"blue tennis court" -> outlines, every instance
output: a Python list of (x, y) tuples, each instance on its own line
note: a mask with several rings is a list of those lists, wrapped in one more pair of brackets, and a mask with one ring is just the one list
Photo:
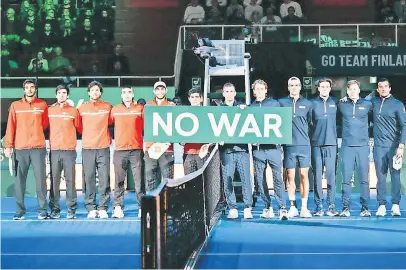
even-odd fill
[[(387, 217), (375, 217), (377, 203), (375, 199), (371, 199), (370, 206), (373, 216), (369, 218), (360, 218), (359, 194), (354, 194), (351, 212), (352, 216), (348, 218), (334, 217), (314, 217), (310, 219), (297, 218), (286, 221), (260, 219), (259, 216), (263, 210), (259, 202), (254, 212), (254, 220), (227, 220), (225, 215), (213, 229), (212, 236), (208, 241), (206, 248), (202, 250), (196, 268), (207, 269), (245, 269), (249, 268), (266, 269), (336, 269), (351, 268), (374, 269), (404, 269), (406, 265), (406, 212), (402, 211), (402, 217), (390, 217), (390, 208)], [(309, 208), (314, 211), (311, 198), (309, 199)], [(406, 204), (404, 200), (400, 208), (406, 210)], [(341, 210), (341, 203), (337, 200), (338, 209)], [(275, 204), (273, 209), (277, 209)]]
[[(125, 209), (126, 217), (122, 220), (113, 219), (103, 220), (90, 220), (86, 219), (87, 213), (83, 206), (83, 197), (79, 196), (78, 220), (66, 220), (66, 208), (62, 209), (61, 220), (37, 220), (37, 203), (35, 197), (26, 197), (25, 201), (27, 209), (26, 219), (21, 221), (12, 221), (16, 205), (12, 197), (2, 197), (1, 240), (1, 265), (3, 269), (57, 269), (78, 268), (101, 269), (137, 269), (141, 268), (140, 245), (140, 220), (138, 216), (138, 207), (134, 204), (135, 198), (135, 193), (127, 193), (125, 200), (126, 204)], [(64, 207), (64, 202), (61, 202), (61, 207)]]
[[(262, 211), (262, 206), (260, 201), (253, 211), (255, 219), (251, 220), (238, 219), (230, 221), (224, 216), (214, 228), (206, 246), (202, 251), (195, 268), (208, 269), (274, 268), (285, 269), (312, 268), (369, 268), (381, 269), (385, 268), (400, 269), (406, 267), (406, 211), (402, 212), (403, 217), (365, 218), (359, 217), (358, 194), (354, 194), (350, 218), (324, 217), (308, 219), (298, 218), (283, 222), (275, 219), (269, 220), (260, 219), (259, 215)], [(87, 268), (92, 269), (139, 269), (141, 265), (141, 251), (140, 220), (137, 216), (138, 210), (134, 204), (135, 194), (130, 192), (126, 196), (126, 217), (122, 220), (88, 220), (83, 205), (83, 196), (79, 197), (78, 220), (65, 220), (66, 209), (62, 209), (62, 219), (38, 221), (36, 215), (37, 203), (34, 197), (26, 197), (27, 213), (25, 221), (13, 221), (14, 209), (14, 199), (9, 197), (2, 197), (1, 243), (2, 247), (1, 261), (2, 268), (47, 269)], [(369, 206), (374, 216), (377, 206), (374, 197)], [(402, 202), (401, 209), (406, 210), (406, 203)], [(310, 204), (310, 209), (314, 211), (314, 205)]]

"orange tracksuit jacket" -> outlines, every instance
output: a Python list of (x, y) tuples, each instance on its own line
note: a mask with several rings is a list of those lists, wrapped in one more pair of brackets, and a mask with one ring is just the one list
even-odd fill
[(114, 127), (115, 141), (115, 150), (122, 150), (143, 149), (143, 129), (144, 125), (143, 114), (143, 105), (131, 103), (128, 109), (123, 102), (121, 104), (114, 106), (111, 112), (111, 118), (115, 125)]
[(108, 126), (112, 124), (113, 122), (110, 116), (110, 112), (113, 107), (108, 102), (100, 101), (95, 102), (91, 101), (86, 104), (82, 104), (79, 108), (79, 113), (81, 117), (82, 127), (82, 148), (87, 149), (101, 149), (105, 148), (110, 147), (112, 141)]
[(46, 147), (44, 131), (48, 126), (49, 122), (48, 117), (48, 106), (45, 101), (37, 98), (35, 98), (30, 102), (27, 101), (25, 97), (12, 103), (9, 112), (8, 122), (4, 142), (4, 148), (14, 148), (18, 150), (22, 149), (41, 148)]
[(82, 132), (81, 119), (78, 110), (68, 104), (59, 105), (57, 102), (48, 108), (49, 126), (50, 133), (49, 138), (50, 146), (51, 150), (76, 150), (77, 141), (76, 130), (80, 133)]

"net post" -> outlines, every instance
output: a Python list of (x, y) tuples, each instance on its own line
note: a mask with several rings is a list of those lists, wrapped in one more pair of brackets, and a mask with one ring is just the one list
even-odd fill
[(146, 194), (148, 195), (143, 196), (141, 201), (142, 209), (141, 224), (142, 246), (142, 252), (141, 261), (142, 269), (162, 269), (161, 258), (161, 250), (160, 246), (161, 237), (160, 233), (161, 229), (160, 215), (160, 211), (158, 211), (160, 207), (160, 196), (153, 196)]

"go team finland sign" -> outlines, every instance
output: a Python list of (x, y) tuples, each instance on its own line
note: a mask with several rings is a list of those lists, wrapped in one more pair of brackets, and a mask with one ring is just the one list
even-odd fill
[(290, 144), (292, 140), (292, 108), (248, 107), (244, 109), (237, 107), (228, 107), (224, 106), (212, 107), (168, 106), (145, 106), (144, 113), (144, 142), (151, 142), (194, 143), (218, 143), (222, 141), (226, 143), (245, 143), (272, 144)]

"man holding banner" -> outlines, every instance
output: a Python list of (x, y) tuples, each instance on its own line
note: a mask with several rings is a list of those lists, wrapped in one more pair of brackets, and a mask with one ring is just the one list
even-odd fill
[[(123, 203), (125, 190), (125, 181), (128, 170), (130, 166), (134, 181), (137, 200), (140, 206), (141, 201), (142, 171), (142, 158), (143, 136), (143, 127), (144, 123), (143, 118), (143, 105), (137, 104), (134, 103), (134, 93), (131, 86), (123, 86), (121, 95), (122, 99), (121, 103), (113, 107), (111, 113), (111, 117), (114, 124), (115, 149), (113, 159), (115, 173), (114, 208), (112, 218), (124, 218), (124, 207)], [(138, 213), (140, 218), (141, 209)]]
[(49, 122), (48, 117), (48, 107), (45, 101), (40, 99), (36, 98), (37, 87), (35, 81), (27, 79), (23, 84), (24, 96), (21, 100), (15, 101), (10, 106), (6, 132), (4, 139), (5, 156), (11, 159), (13, 152), (13, 148), (15, 148), (16, 167), (17, 173), (15, 183), (15, 198), (17, 205), (17, 209), (13, 220), (23, 220), (25, 217), (26, 209), (24, 203), (24, 196), (26, 189), (27, 176), (30, 165), (32, 163), (36, 184), (36, 191), (39, 208), (38, 219), (44, 219), (48, 218), (46, 198), (47, 194), (46, 179), (46, 166), (45, 162), (46, 152), (46, 147), (44, 131), (48, 126)]
[[(162, 177), (172, 179), (174, 175), (174, 160), (173, 145), (170, 143), (157, 143), (143, 142), (143, 149), (145, 154), (144, 158), (145, 164), (145, 191), (147, 192), (151, 191), (156, 187), (158, 174), (158, 166)], [(175, 106), (175, 104), (166, 98), (167, 90), (166, 83), (159, 81), (154, 84), (154, 90), (155, 98), (151, 101), (146, 104), (146, 106)]]
[(312, 151), (311, 156), (314, 181), (314, 198), (316, 206), (316, 212), (314, 216), (324, 216), (323, 203), (323, 194), (322, 183), (323, 169), (325, 168), (327, 183), (327, 206), (328, 208), (326, 214), (329, 216), (338, 216), (339, 214), (335, 208), (336, 179), (335, 175), (337, 154), (337, 126), (336, 122), (337, 108), (338, 101), (333, 97), (330, 96), (332, 80), (327, 78), (322, 78), (317, 83), (317, 88), (320, 95), (312, 100), (313, 105), (312, 116), (312, 135), (311, 139)]
[(50, 194), (51, 219), (60, 219), (60, 192), (61, 172), (64, 171), (66, 187), (66, 203), (68, 210), (67, 219), (76, 219), (75, 213), (77, 208), (77, 196), (75, 182), (75, 167), (77, 154), (76, 151), (77, 139), (76, 132), (82, 132), (81, 120), (78, 110), (67, 103), (69, 97), (70, 89), (66, 86), (60, 85), (56, 87), (56, 94), (57, 102), (49, 107), (48, 111), (49, 121), (49, 132), (51, 177)]
[(311, 151), (309, 135), (309, 126), (311, 122), (312, 108), (312, 102), (300, 95), (301, 87), (300, 79), (296, 77), (291, 77), (288, 81), (288, 86), (289, 96), (281, 99), (279, 101), (282, 107), (290, 107), (293, 109), (292, 130), (292, 145), (284, 145), (284, 166), (287, 170), (287, 187), (289, 198), (291, 205), (289, 211), (289, 217), (294, 217), (299, 216), (299, 214), (296, 203), (296, 193), (295, 174), (297, 162), (299, 166), (300, 182), (300, 190), (302, 201), (300, 217), (307, 218), (311, 218), (312, 216), (307, 206), (309, 190), (309, 184), (308, 173), (310, 165), (311, 155)]
[[(272, 144), (257, 144), (253, 146), (253, 153), (255, 173), (254, 175), (258, 186), (261, 197), (265, 204), (265, 208), (260, 216), (263, 218), (274, 218), (275, 215), (273, 209), (266, 179), (265, 178), (265, 170), (268, 163), (271, 165), (274, 189), (279, 208), (279, 218), (282, 220), (288, 220), (288, 215), (284, 195), (284, 186), (281, 173), (282, 163), (282, 150), (280, 145)], [(250, 107), (281, 107), (278, 101), (267, 97), (268, 86), (266, 82), (262, 80), (255, 80), (252, 86), (253, 92), (256, 100), (250, 104)]]
[[(184, 146), (184, 158), (183, 156), (184, 164), (184, 174), (188, 174), (198, 170), (203, 166), (209, 145), (208, 144), (204, 145), (200, 143), (186, 143)], [(203, 97), (201, 91), (198, 89), (193, 89), (193, 88), (188, 91), (188, 99), (191, 106), (201, 106)]]
[[(222, 143), (220, 147), (221, 166), (226, 200), (229, 208), (228, 219), (234, 219), (238, 218), (238, 213), (235, 193), (233, 186), (233, 182), (236, 168), (239, 174), (242, 184), (242, 189), (244, 205), (244, 218), (249, 219), (253, 218), (251, 210), (252, 202), (252, 191), (249, 168), (250, 160), (248, 149), (248, 145), (244, 144), (226, 144)], [(226, 83), (223, 87), (223, 93), (224, 101), (221, 106), (238, 106), (243, 105), (235, 100), (236, 94), (235, 86), (231, 83)]]

